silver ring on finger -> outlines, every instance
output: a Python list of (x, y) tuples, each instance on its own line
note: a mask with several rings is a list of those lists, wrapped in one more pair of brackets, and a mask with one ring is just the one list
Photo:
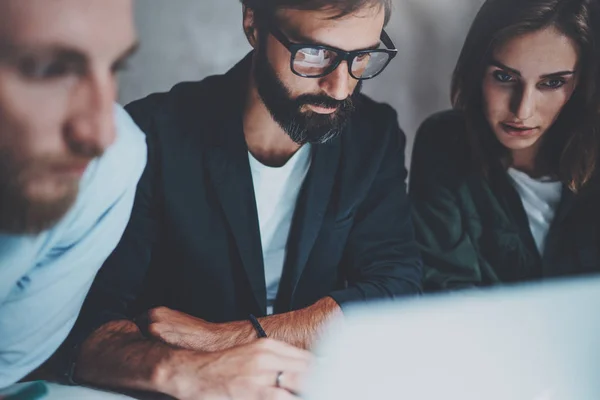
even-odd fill
[(275, 385), (277, 388), (281, 388), (282, 387), (282, 383), (283, 371), (279, 371), (277, 375)]

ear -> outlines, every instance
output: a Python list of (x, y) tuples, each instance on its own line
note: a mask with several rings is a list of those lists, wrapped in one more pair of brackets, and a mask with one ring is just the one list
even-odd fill
[(244, 5), (243, 8), (243, 29), (249, 43), (252, 47), (256, 49), (258, 42), (258, 29), (256, 21), (255, 14), (254, 10)]

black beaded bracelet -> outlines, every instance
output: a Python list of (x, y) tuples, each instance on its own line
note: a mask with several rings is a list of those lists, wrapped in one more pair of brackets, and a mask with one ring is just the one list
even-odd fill
[(257, 333), (259, 338), (267, 338), (267, 335), (258, 320), (254, 315), (250, 314), (249, 319)]

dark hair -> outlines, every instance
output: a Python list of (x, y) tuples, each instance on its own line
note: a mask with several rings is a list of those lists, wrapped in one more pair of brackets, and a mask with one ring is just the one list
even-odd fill
[(355, 12), (365, 7), (383, 7), (385, 12), (385, 26), (390, 20), (392, 9), (392, 0), (240, 0), (244, 5), (257, 11), (263, 11), (272, 15), (280, 9), (319, 10), (327, 10), (329, 9), (339, 11), (333, 15), (332, 19), (342, 18)]
[(478, 13), (469, 31), (453, 75), (451, 93), (454, 108), (463, 112), (467, 123), (467, 133), (475, 166), (488, 175), (490, 160), (499, 159), (505, 162), (511, 158), (507, 150), (502, 146), (493, 134), (483, 114), (482, 83), (485, 71), (495, 48), (515, 37), (549, 27), (554, 27), (577, 43), (579, 56), (578, 68), (579, 81), (574, 93), (554, 124), (546, 134), (536, 162), (541, 162), (566, 185), (574, 192), (579, 191), (592, 177), (596, 167), (599, 149), (600, 79), (600, 32), (597, 0), (487, 0)]

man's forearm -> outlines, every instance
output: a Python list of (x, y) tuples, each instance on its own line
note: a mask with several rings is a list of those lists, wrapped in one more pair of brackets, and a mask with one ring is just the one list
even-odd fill
[(174, 394), (165, 377), (168, 373), (165, 367), (179, 352), (185, 352), (165, 343), (143, 337), (137, 326), (131, 321), (115, 321), (106, 324), (93, 333), (82, 345), (79, 351), (74, 377), (76, 381), (104, 387), (121, 388), (144, 391), (155, 391), (170, 394)]
[(341, 308), (332, 298), (326, 297), (309, 307), (299, 310), (287, 313), (270, 316), (258, 319), (268, 336), (304, 349), (310, 349), (320, 336), (325, 324), (334, 317), (342, 314)]
[[(204, 353), (192, 350), (175, 348), (168, 344), (144, 338), (134, 323), (126, 321), (119, 321), (106, 324), (89, 337), (80, 349), (75, 378), (83, 382), (103, 387), (164, 393), (180, 400), (217, 399), (265, 398), (265, 394), (272, 394), (273, 398), (290, 398), (289, 392), (298, 392), (301, 388), (301, 382), (311, 362), (310, 354), (288, 345), (271, 340), (256, 341), (251, 344), (220, 352)], [(281, 386), (276, 386), (277, 376), (282, 371), (286, 373), (286, 379)]]
[[(310, 349), (318, 338), (324, 325), (332, 318), (342, 313), (340, 307), (332, 298), (326, 297), (313, 305), (303, 309), (282, 314), (272, 315), (258, 320), (269, 337), (305, 349)], [(230, 323), (218, 324), (213, 333), (218, 332), (212, 344), (208, 346), (207, 350), (221, 349), (251, 342), (257, 338), (257, 333), (249, 321), (240, 321)]]
[[(240, 345), (251, 343), (257, 339), (257, 333), (252, 325), (248, 320), (225, 323), (211, 323), (184, 313), (166, 308), (161, 307), (149, 311), (149, 324), (148, 331), (152, 336), (176, 347), (206, 352), (220, 351)], [(310, 349), (320, 334), (323, 327), (329, 320), (342, 313), (338, 304), (331, 297), (326, 297), (313, 305), (303, 309), (286, 313), (260, 318), (259, 321), (269, 337), (305, 349)]]

